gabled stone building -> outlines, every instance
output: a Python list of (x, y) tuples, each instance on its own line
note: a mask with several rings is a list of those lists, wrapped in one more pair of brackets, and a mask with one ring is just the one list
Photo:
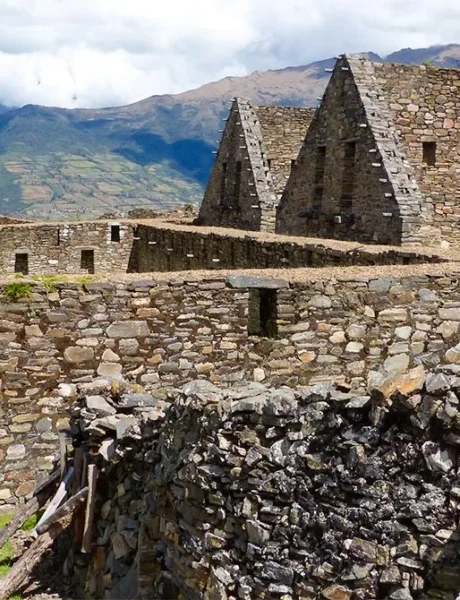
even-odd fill
[(460, 198), (459, 178), (460, 158), (460, 71), (426, 66), (411, 66), (372, 62), (364, 55), (341, 56), (338, 60), (320, 107), (310, 128), (283, 195), (277, 214), (277, 232), (284, 233), (397, 244), (408, 243), (455, 242), (459, 242)]
[(297, 157), (315, 110), (310, 108), (301, 108), (270, 106), (253, 106), (248, 101), (237, 98), (233, 101), (212, 172), (207, 187), (198, 219), (200, 224), (252, 230), (275, 231), (276, 207), (290, 174), (292, 165)]

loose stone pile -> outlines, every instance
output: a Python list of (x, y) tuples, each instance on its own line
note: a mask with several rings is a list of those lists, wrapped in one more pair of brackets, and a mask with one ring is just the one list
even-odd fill
[(460, 377), (454, 364), (427, 375), (421, 365), (404, 374), (385, 376), (370, 371), (367, 389), (335, 388), (324, 384), (292, 390), (288, 388), (270, 389), (258, 383), (225, 390), (203, 380), (188, 383), (180, 390), (155, 397), (122, 387), (110, 390), (95, 389), (84, 399), (73, 419), (74, 443), (101, 467), (98, 488), (100, 506), (95, 553), (84, 577), (81, 557), (74, 556), (78, 577), (87, 581), (86, 593), (94, 597), (225, 600), (263, 598), (280, 600), (389, 598), (395, 600), (430, 598), (455, 600), (460, 589), (460, 536), (458, 530), (460, 479), (458, 465), (460, 442)]

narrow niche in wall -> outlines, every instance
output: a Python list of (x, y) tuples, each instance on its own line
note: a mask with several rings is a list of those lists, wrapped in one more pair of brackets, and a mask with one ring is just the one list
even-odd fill
[(278, 315), (277, 306), (277, 290), (264, 288), (250, 289), (249, 295), (248, 320), (248, 334), (271, 338), (276, 337), (278, 332), (277, 319)]
[(242, 164), (242, 162), (241, 161), (237, 161), (235, 166), (235, 170), (234, 193), (234, 201), (237, 207), (239, 204), (240, 195), (241, 189)]
[(423, 164), (430, 166), (436, 166), (436, 142), (423, 142)]
[(227, 171), (228, 167), (227, 162), (223, 162), (222, 165), (221, 177), (220, 192), (220, 201), (224, 203), (226, 190), (227, 182)]
[(318, 146), (316, 150), (315, 167), (314, 192), (313, 199), (313, 210), (320, 210), (322, 203), (324, 188), (325, 167), (326, 155), (326, 146)]
[(343, 171), (342, 186), (342, 193), (340, 203), (340, 211), (349, 212), (352, 210), (354, 186), (355, 182), (356, 145), (355, 141), (345, 142), (344, 149)]
[(120, 242), (120, 225), (111, 225), (110, 230), (111, 238), (111, 242)]
[(85, 271), (89, 274), (95, 274), (94, 259), (94, 250), (82, 250), (81, 253), (80, 268)]
[(23, 273), (21, 274), (25, 275), (29, 274), (28, 257), (28, 254), (26, 253), (16, 253), (15, 256), (14, 272), (19, 273)]

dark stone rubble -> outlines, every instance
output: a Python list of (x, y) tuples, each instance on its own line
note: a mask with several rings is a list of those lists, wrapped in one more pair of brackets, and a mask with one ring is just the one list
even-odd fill
[[(99, 484), (100, 505), (96, 558), (86, 569), (87, 593), (96, 597), (185, 598), (192, 600), (313, 599), (456, 599), (460, 592), (460, 534), (458, 530), (460, 419), (459, 406), (460, 378), (455, 375), (427, 374), (421, 367), (356, 392), (320, 385), (296, 389), (270, 389), (258, 383), (223, 390), (205, 381), (190, 382), (181, 389), (148, 401), (141, 395), (120, 389), (99, 400), (99, 410), (89, 411), (87, 398), (74, 420), (75, 443), (89, 450), (101, 469)], [(108, 415), (103, 400), (117, 411)], [(76, 554), (69, 563), (83, 563)]]

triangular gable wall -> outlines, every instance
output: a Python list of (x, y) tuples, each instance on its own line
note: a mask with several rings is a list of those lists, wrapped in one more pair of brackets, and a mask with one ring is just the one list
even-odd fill
[(248, 101), (236, 98), (232, 104), (227, 122), (199, 213), (199, 223), (205, 225), (228, 227), (250, 230), (264, 230), (273, 231), (275, 224), (275, 201), (263, 147), (262, 131), (255, 111)]
[(344, 58), (344, 64), (350, 68), (364, 107), (368, 124), (374, 137), (378, 156), (382, 164), (394, 197), (397, 203), (402, 223), (401, 232), (401, 243), (416, 243), (424, 241), (420, 234), (420, 229), (425, 223), (425, 218), (429, 208), (424, 199), (416, 180), (414, 171), (406, 155), (399, 135), (392, 118), (391, 111), (383, 90), (377, 80), (373, 64), (367, 57), (352, 55)]
[(397, 244), (422, 241), (419, 233), (423, 218), (423, 199), (401, 145), (383, 92), (376, 80), (370, 60), (361, 56), (343, 57), (338, 60), (320, 106), (309, 129), (295, 167), (292, 171), (278, 209), (276, 230), (280, 233)]

